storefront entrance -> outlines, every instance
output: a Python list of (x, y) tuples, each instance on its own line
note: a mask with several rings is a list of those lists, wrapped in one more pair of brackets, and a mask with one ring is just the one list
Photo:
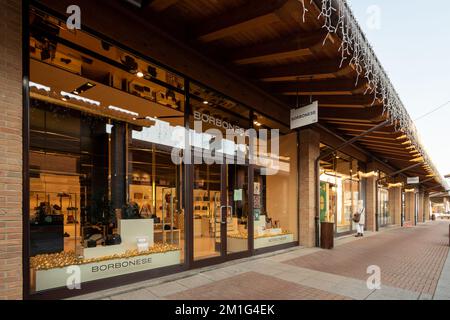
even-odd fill
[(194, 263), (217, 263), (217, 260), (225, 260), (236, 254), (250, 253), (249, 248), (248, 237), (238, 238), (248, 234), (249, 208), (248, 186), (249, 166), (234, 164), (201, 164), (194, 167), (194, 193), (193, 224), (194, 228), (193, 245), (193, 253)]

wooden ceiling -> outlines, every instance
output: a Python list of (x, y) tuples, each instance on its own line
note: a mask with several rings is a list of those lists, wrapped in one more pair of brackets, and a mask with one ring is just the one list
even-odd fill
[[(113, 0), (117, 6), (135, 14), (141, 21), (145, 21), (166, 33), (171, 37), (195, 50), (202, 55), (225, 67), (230, 71), (259, 87), (284, 106), (286, 114), (292, 108), (318, 99), (320, 123), (340, 135), (350, 139), (386, 120), (387, 115), (383, 113), (383, 104), (370, 95), (364, 95), (367, 84), (362, 77), (357, 83), (357, 74), (354, 67), (346, 61), (341, 66), (341, 55), (339, 51), (341, 40), (337, 35), (328, 35), (322, 28), (324, 21), (319, 18), (321, 0), (304, 1), (308, 11), (303, 22), (303, 8), (301, 2), (296, 0)], [(365, 136), (356, 144), (393, 167), (401, 169), (411, 166), (417, 155), (400, 132), (393, 126), (387, 126)], [(429, 169), (423, 165), (405, 172), (410, 176), (420, 176), (422, 180), (429, 179)], [(423, 185), (431, 191), (443, 188), (437, 181), (429, 181)]]
[[(318, 99), (320, 108), (319, 114), (320, 122), (338, 134), (350, 138), (354, 137), (382, 122), (387, 118), (380, 101), (375, 101), (373, 96), (364, 94), (368, 84), (361, 78), (357, 83), (357, 74), (353, 66), (346, 62), (341, 66), (339, 47), (342, 41), (335, 35), (328, 35), (322, 27), (323, 21), (318, 19), (320, 12), (316, 2), (305, 1), (308, 11), (303, 22), (303, 8), (299, 0), (152, 0), (142, 2), (139, 14), (147, 17), (149, 22), (212, 59), (252, 82), (281, 101), (287, 112), (298, 104), (305, 104)], [(392, 126), (387, 126), (364, 137), (357, 144), (395, 168), (401, 169), (411, 166), (417, 154), (410, 146), (406, 138)], [(405, 172), (411, 176), (420, 176), (422, 180), (429, 179), (429, 173), (423, 165)], [(431, 190), (438, 190), (441, 186), (435, 181), (429, 181), (424, 185)]]

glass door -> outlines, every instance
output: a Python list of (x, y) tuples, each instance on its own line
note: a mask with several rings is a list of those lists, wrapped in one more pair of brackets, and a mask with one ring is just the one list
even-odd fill
[(241, 252), (247, 251), (249, 247), (248, 244), (249, 238), (248, 225), (250, 210), (249, 211), (248, 176), (249, 171), (247, 165), (229, 164), (224, 165), (226, 184), (226, 196), (223, 200), (222, 205), (222, 224), (225, 225), (224, 235), (226, 238), (226, 248), (224, 253), (228, 255)]
[(199, 164), (194, 166), (194, 177), (193, 222), (193, 255), (194, 261), (213, 259), (225, 259), (227, 255), (248, 251), (248, 216), (249, 212), (248, 199), (248, 166), (233, 164)]

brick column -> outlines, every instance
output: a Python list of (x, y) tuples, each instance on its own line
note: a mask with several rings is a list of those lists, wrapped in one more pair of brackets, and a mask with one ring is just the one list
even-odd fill
[[(366, 205), (365, 203), (366, 209), (366, 227), (367, 231), (376, 231), (376, 210), (377, 206), (376, 199), (376, 191), (377, 193), (376, 183), (377, 177), (370, 177), (366, 179)], [(376, 171), (372, 162), (367, 165), (367, 172)]]
[(320, 135), (311, 129), (305, 129), (300, 132), (300, 157), (299, 161), (300, 179), (300, 217), (299, 219), (300, 233), (299, 237), (301, 245), (308, 247), (315, 247), (315, 227), (316, 205), (317, 183), (315, 173), (315, 161), (320, 153)]
[(415, 203), (415, 196), (414, 192), (406, 192), (405, 195), (405, 224), (409, 224), (414, 225), (414, 221)]
[(425, 222), (424, 211), (424, 200), (425, 194), (424, 196), (424, 191), (420, 191), (418, 194), (419, 199), (418, 200), (418, 222), (423, 223)]
[(9, 299), (22, 299), (22, 293), (22, 56), (21, 47), (22, 43), (21, 16), (21, 1), (4, 0), (0, 2), (0, 108), (1, 112), (0, 121), (0, 252), (0, 300)]
[(426, 192), (424, 194), (424, 222), (426, 222), (430, 220), (430, 199), (429, 194), (430, 193)]
[(402, 188), (400, 187), (394, 187), (389, 189), (389, 208), (392, 219), (392, 223), (396, 225), (401, 225), (401, 215), (402, 205), (401, 196)]

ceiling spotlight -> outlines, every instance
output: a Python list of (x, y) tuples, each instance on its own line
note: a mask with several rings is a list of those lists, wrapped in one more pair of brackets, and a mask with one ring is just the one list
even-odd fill
[(136, 76), (140, 78), (143, 78), (144, 77), (144, 73), (140, 71), (138, 72), (137, 72)]
[(254, 125), (260, 127), (262, 124), (260, 122), (256, 121), (254, 121)]
[(209, 103), (209, 102), (205, 100), (206, 101), (203, 101), (204, 106), (205, 105), (208, 105)]

